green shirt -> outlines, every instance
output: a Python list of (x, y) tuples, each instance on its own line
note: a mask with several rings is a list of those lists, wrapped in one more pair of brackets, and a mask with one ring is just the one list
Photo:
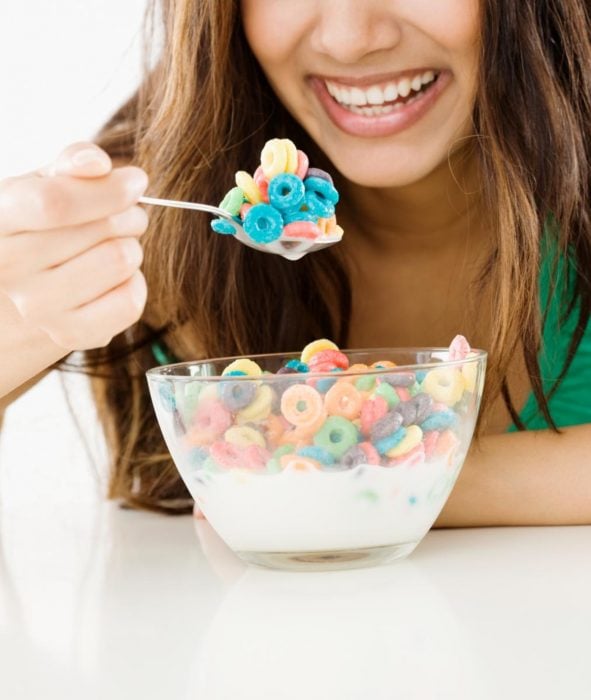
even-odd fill
[[(546, 395), (560, 374), (566, 358), (570, 342), (577, 322), (579, 306), (574, 307), (567, 319), (561, 319), (566, 309), (562, 292), (566, 275), (570, 272), (569, 289), (572, 289), (573, 276), (564, 257), (560, 256), (555, 270), (553, 270), (554, 260), (553, 248), (550, 243), (547, 254), (543, 258), (540, 273), (539, 289), (542, 312), (548, 307), (548, 315), (543, 329), (542, 346), (539, 356), (539, 361), (544, 392)], [(591, 423), (591, 323), (588, 323), (580, 344), (567, 373), (549, 401), (550, 412), (558, 428), (587, 423)], [(519, 416), (526, 427), (532, 430), (549, 428), (548, 424), (539, 410), (536, 399), (532, 392)], [(553, 274), (557, 280), (554, 290), (551, 284)], [(512, 425), (508, 431), (514, 432), (517, 428)]]

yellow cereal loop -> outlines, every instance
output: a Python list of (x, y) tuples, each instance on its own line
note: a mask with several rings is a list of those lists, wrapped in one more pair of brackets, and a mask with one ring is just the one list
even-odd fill
[(396, 446), (385, 453), (389, 458), (393, 458), (401, 456), (409, 452), (421, 443), (423, 436), (423, 431), (418, 425), (410, 425), (406, 430), (406, 434), (402, 441)]
[(235, 421), (239, 424), (251, 422), (256, 423), (267, 419), (270, 414), (273, 400), (273, 392), (270, 386), (266, 385), (262, 385), (258, 389), (254, 399), (248, 406), (237, 413)]
[(257, 445), (261, 447), (265, 447), (265, 440), (262, 434), (257, 430), (248, 426), (235, 426), (228, 429), (224, 434), (224, 440), (229, 443), (237, 447), (247, 447), (251, 445)]
[(266, 177), (270, 179), (276, 175), (286, 172), (288, 157), (287, 149), (281, 139), (272, 139), (266, 143), (261, 153), (261, 166)]
[(301, 353), (301, 361), (308, 364), (313, 356), (317, 353), (326, 350), (339, 350), (338, 346), (333, 342), (327, 339), (320, 339), (307, 344)]
[(257, 363), (249, 359), (243, 358), (236, 360), (227, 366), (222, 373), (222, 377), (231, 372), (242, 372), (247, 375), (257, 377), (262, 375), (262, 370)]
[(465, 383), (462, 373), (454, 367), (438, 368), (430, 370), (423, 381), (422, 386), (423, 391), (431, 395), (434, 400), (452, 406), (456, 404), (461, 398), (464, 390)]
[(286, 153), (286, 168), (285, 172), (291, 173), (295, 173), (297, 171), (298, 163), (298, 158), (297, 149), (294, 143), (289, 139), (281, 139), (281, 143), (282, 143), (285, 149)]
[[(464, 380), (466, 390), (472, 393), (475, 393), (476, 387), (477, 371), (478, 367), (477, 363), (473, 362), (468, 364), (462, 365), (461, 370)], [(467, 354), (467, 359), (470, 358), (475, 357), (478, 353), (471, 352)]]
[(238, 171), (235, 176), (236, 185), (243, 191), (244, 195), (248, 202), (254, 205), (263, 201), (262, 195), (252, 176), (245, 171)]

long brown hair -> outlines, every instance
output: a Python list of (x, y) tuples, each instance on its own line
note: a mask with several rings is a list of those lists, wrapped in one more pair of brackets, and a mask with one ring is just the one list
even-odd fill
[[(483, 408), (484, 414), (500, 391), (514, 419), (521, 428), (505, 379), (511, 358), (522, 349), (530, 381), (543, 416), (555, 428), (542, 387), (538, 359), (543, 321), (538, 299), (541, 238), (549, 214), (554, 217), (558, 251), (571, 262), (575, 277), (567, 313), (577, 306), (578, 320), (563, 374), (568, 368), (589, 319), (591, 299), (591, 133), (591, 22), (585, 0), (483, 0), (479, 89), (474, 110), (475, 142), (482, 176), (484, 201), (493, 218), (494, 252), (482, 270), (481, 281), (494, 287), (496, 305), (492, 308), (490, 358)], [(148, 343), (159, 335), (191, 357), (296, 350), (314, 338), (328, 336), (345, 346), (352, 300), (346, 268), (337, 247), (305, 257), (297, 264), (257, 252), (210, 232), (208, 218), (179, 210), (152, 211), (151, 226), (144, 239), (144, 269), (150, 292), (144, 319), (133, 328), (114, 339), (107, 348), (85, 353), (85, 364), (94, 369), (94, 390), (112, 453), (111, 495), (134, 505), (180, 513), (190, 508), (190, 499), (168, 455), (153, 414), (143, 374), (155, 362)], [(161, 9), (164, 37), (161, 53), (136, 94), (110, 119), (97, 140), (114, 157), (132, 161), (148, 170), (152, 191), (174, 199), (218, 202), (236, 170), (257, 161), (264, 141), (275, 136), (290, 136), (319, 163), (332, 168), (321, 151), (278, 102), (250, 50), (240, 23), (238, 2), (231, 0), (165, 0)], [(155, 0), (150, 18), (157, 16)]]

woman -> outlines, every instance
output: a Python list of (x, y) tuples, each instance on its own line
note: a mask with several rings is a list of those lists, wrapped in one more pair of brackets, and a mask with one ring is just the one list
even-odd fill
[[(5, 327), (0, 352), (6, 372), (0, 392), (6, 405), (18, 387), (75, 350), (83, 350), (113, 455), (110, 495), (140, 506), (176, 512), (190, 508), (189, 497), (168, 457), (150, 407), (143, 372), (157, 361), (296, 349), (324, 335), (347, 347), (445, 345), (458, 331), (491, 354), (478, 445), (472, 451), (437, 526), (591, 523), (591, 472), (586, 446), (591, 438), (591, 279), (587, 272), (591, 267), (591, 22), (586, 0), (444, 0), (434, 3), (423, 0), (300, 0), (296, 6), (282, 0), (180, 0), (163, 3), (164, 49), (136, 95), (113, 118), (98, 138), (103, 150), (89, 144), (71, 146), (49, 169), (2, 183), (0, 198), (0, 318)], [(146, 187), (149, 173), (151, 193), (174, 199), (217, 202), (231, 185), (234, 171), (256, 165), (263, 142), (274, 136), (291, 137), (318, 165), (335, 173), (342, 196), (338, 219), (347, 233), (342, 244), (294, 263), (255, 252), (210, 231), (206, 216), (179, 210), (151, 211), (151, 223), (135, 204)]]

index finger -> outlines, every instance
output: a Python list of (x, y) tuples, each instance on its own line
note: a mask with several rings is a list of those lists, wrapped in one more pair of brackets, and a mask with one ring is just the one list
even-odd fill
[(148, 181), (146, 173), (139, 168), (129, 166), (114, 170), (102, 178), (86, 179), (58, 175), (51, 177), (44, 177), (38, 174), (17, 178), (11, 178), (0, 182), (0, 236), (25, 231), (37, 231), (78, 225), (105, 218), (123, 211), (136, 203), (147, 187)]

